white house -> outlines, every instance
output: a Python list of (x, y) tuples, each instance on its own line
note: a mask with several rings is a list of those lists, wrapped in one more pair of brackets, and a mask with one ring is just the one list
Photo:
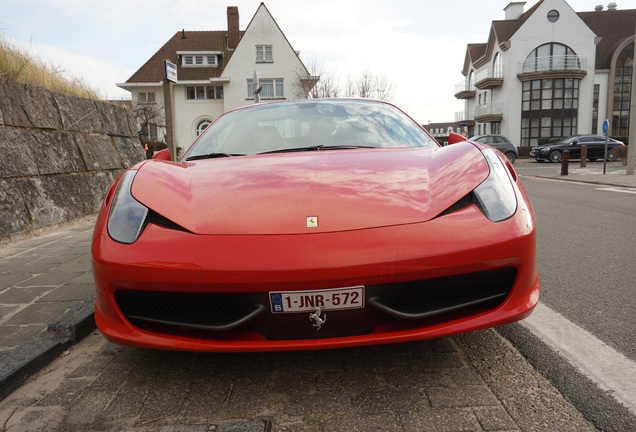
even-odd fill
[(459, 116), (469, 135), (498, 133), (505, 135), (520, 147), (537, 146), (539, 139), (563, 137), (579, 133), (598, 133), (605, 118), (610, 120), (610, 136), (628, 137), (631, 79), (634, 54), (634, 33), (636, 22), (636, 9), (618, 10), (616, 3), (610, 3), (606, 10), (601, 6), (590, 12), (575, 12), (565, 0), (540, 0), (525, 12), (525, 2), (512, 2), (504, 9), (506, 19), (492, 22), (488, 42), (467, 45), (463, 71), (464, 78), (456, 87), (454, 97), (465, 100), (465, 109)]
[[(305, 98), (317, 78), (311, 76), (270, 13), (262, 2), (245, 30), (240, 32), (238, 8), (233, 6), (227, 7), (227, 30), (215, 31), (179, 31), (169, 40), (124, 83), (116, 84), (120, 87), (131, 92), (133, 107), (149, 108), (163, 114), (164, 106), (164, 59), (177, 65), (177, 81), (172, 87), (173, 121), (175, 148), (186, 148), (208, 124), (226, 111), (244, 105), (254, 103), (253, 78), (256, 71), (262, 88), (259, 94), (261, 101)], [(162, 141), (165, 133), (164, 115), (145, 126), (149, 141)]]

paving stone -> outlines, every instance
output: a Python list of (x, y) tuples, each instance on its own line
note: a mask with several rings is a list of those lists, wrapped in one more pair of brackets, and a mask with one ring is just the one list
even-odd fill
[(4, 288), (13, 286), (23, 284), (28, 281), (34, 277), (34, 273), (21, 271), (17, 271), (10, 274), (2, 274), (2, 277), (0, 279), (0, 287)]
[[(453, 369), (438, 370), (440, 369), (420, 370), (414, 371), (409, 368), (391, 368), (384, 372), (384, 378), (389, 386), (400, 389), (405, 388), (447, 387), (454, 386), (454, 379), (447, 373)], [(462, 368), (461, 371), (467, 371), (467, 368)]]
[(183, 414), (183, 418), (196, 419), (204, 421), (211, 421), (224, 407), (225, 402), (230, 390), (230, 386), (218, 380), (209, 380), (205, 381), (198, 381), (193, 383), (187, 396), (188, 397)]
[[(79, 431), (91, 429), (97, 425), (98, 421), (104, 410), (109, 404), (113, 396), (111, 391), (96, 391), (88, 390), (83, 392), (82, 397), (77, 400), (73, 405), (73, 409), (67, 410), (67, 416), (64, 421), (67, 425), (76, 426), (68, 430), (75, 430)], [(110, 423), (111, 418), (107, 416), (105, 423)]]
[(21, 310), (5, 323), (9, 325), (24, 324), (33, 324), (40, 323), (44, 324), (59, 317), (65, 312), (72, 308), (78, 302), (57, 302), (55, 303), (34, 303)]
[(270, 429), (266, 421), (260, 420), (253, 420), (251, 421), (239, 421), (222, 424), (217, 425), (215, 432), (265, 432)]
[(304, 393), (289, 395), (284, 410), (285, 413), (292, 416), (304, 416), (317, 413), (332, 413), (351, 409), (351, 403), (347, 394), (343, 392), (321, 392), (323, 393), (302, 394)]
[(0, 293), (0, 304), (28, 304), (38, 300), (53, 290), (55, 287), (12, 287)]
[(38, 303), (54, 302), (77, 301), (85, 299), (88, 293), (94, 291), (93, 284), (73, 284), (71, 285), (63, 285), (49, 291), (44, 295), (37, 299)]
[[(8, 350), (19, 345), (21, 343), (33, 336), (46, 331), (46, 327), (42, 324), (34, 324), (32, 325), (4, 325), (0, 326), (0, 350)], [(0, 314), (2, 310), (0, 306)]]
[(425, 390), (433, 408), (475, 407), (497, 405), (499, 402), (487, 386), (463, 386), (460, 392), (457, 388), (439, 387), (432, 387)]
[(140, 420), (143, 421), (166, 417), (177, 417), (182, 410), (182, 406), (189, 392), (189, 383), (186, 381), (166, 379), (159, 374), (154, 381), (148, 386), (148, 394), (146, 398), (143, 410), (140, 415)]
[(458, 354), (457, 352), (430, 352), (417, 357), (409, 359), (409, 365), (414, 371), (435, 369), (458, 368), (465, 367), (466, 365), (463, 360)]
[(481, 432), (482, 428), (471, 410), (452, 409), (454, 410), (442, 410), (432, 409), (434, 410), (412, 413), (402, 414), (402, 423), (404, 432), (419, 432), (423, 431), (432, 432)]
[(517, 424), (512, 419), (503, 407), (487, 407), (483, 408), (475, 408), (473, 411), (485, 432), (486, 431), (509, 431), (518, 429)]
[(355, 396), (351, 397), (351, 403), (356, 409), (366, 413), (372, 413), (380, 411), (412, 411), (430, 407), (427, 397), (415, 389), (386, 389), (381, 391), (369, 392), (360, 392)]
[(46, 406), (69, 406), (82, 392), (82, 391), (90, 382), (86, 379), (70, 379), (66, 378), (57, 389), (47, 394), (37, 402), (37, 406), (43, 407)]
[(346, 414), (339, 414), (329, 418), (321, 423), (321, 431), (325, 432), (338, 431), (356, 432), (379, 431), (398, 431), (402, 430), (400, 418), (395, 413), (389, 412), (385, 412), (380, 414), (362, 414), (358, 413)]

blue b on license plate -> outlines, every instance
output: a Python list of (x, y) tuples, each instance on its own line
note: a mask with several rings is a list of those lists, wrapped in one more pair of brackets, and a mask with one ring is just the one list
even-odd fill
[(364, 308), (364, 286), (349, 287), (319, 290), (291, 291), (278, 291), (269, 293), (271, 309), (272, 313), (314, 312), (317, 306), (326, 311), (347, 309)]

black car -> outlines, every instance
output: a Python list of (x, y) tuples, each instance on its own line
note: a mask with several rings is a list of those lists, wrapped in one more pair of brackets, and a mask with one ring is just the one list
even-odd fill
[(511, 163), (514, 163), (518, 156), (518, 152), (517, 147), (508, 140), (505, 136), (496, 134), (492, 134), (488, 135), (480, 135), (474, 136), (468, 139), (471, 141), (479, 142), (493, 147), (505, 154)]
[[(581, 146), (587, 145), (587, 160), (594, 161), (598, 159), (603, 159), (606, 137), (597, 135), (575, 135), (563, 139), (555, 143), (534, 147), (530, 151), (529, 156), (541, 162), (548, 161), (557, 163), (561, 161), (563, 156), (563, 151), (568, 150), (570, 154), (571, 159), (581, 159)], [(624, 146), (623, 142), (608, 137), (607, 154), (607, 160), (612, 161), (616, 159), (615, 153), (610, 150), (616, 147)]]

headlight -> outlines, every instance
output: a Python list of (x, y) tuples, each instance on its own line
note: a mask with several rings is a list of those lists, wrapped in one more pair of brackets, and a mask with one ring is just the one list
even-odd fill
[(549, 152), (551, 148), (550, 147), (546, 147), (542, 149), (541, 148), (541, 153), (547, 153)]
[(515, 193), (506, 169), (499, 158), (492, 150), (488, 149), (483, 151), (484, 156), (488, 163), (490, 169), (490, 173), (487, 179), (474, 190), (477, 205), (488, 219), (494, 222), (502, 221), (511, 217), (516, 212), (517, 203)]
[(136, 200), (131, 193), (131, 186), (137, 171), (131, 170), (124, 173), (115, 193), (108, 220), (108, 232), (112, 239), (118, 242), (130, 244), (136, 241), (140, 234), (148, 212), (148, 209)]

